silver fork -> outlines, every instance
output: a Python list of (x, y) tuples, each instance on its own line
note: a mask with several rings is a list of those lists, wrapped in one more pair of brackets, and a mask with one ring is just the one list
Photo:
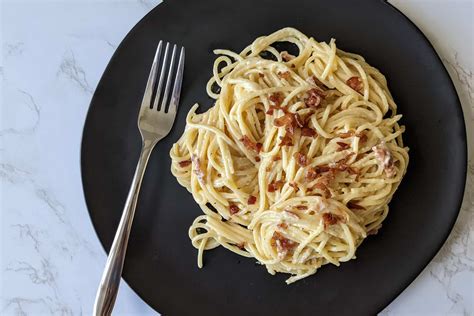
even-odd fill
[[(94, 315), (99, 316), (111, 314), (115, 301), (119, 286), (130, 232), (144, 172), (151, 153), (155, 145), (170, 132), (174, 122), (177, 110), (183, 76), (185, 54), (182, 46), (180, 50), (179, 58), (177, 62), (177, 46), (173, 45), (170, 62), (169, 57), (170, 44), (166, 43), (163, 57), (162, 54), (163, 42), (160, 41), (157, 48), (143, 98), (138, 118), (138, 126), (142, 139), (142, 147), (140, 156), (118, 228), (114, 238), (97, 293), (94, 308)], [(159, 79), (155, 93), (154, 101), (152, 102), (153, 91), (159, 72)], [(170, 90), (173, 79), (174, 84), (170, 96)], [(167, 79), (165, 83), (165, 73), (168, 69)], [(160, 59), (162, 60), (160, 70), (158, 68)]]

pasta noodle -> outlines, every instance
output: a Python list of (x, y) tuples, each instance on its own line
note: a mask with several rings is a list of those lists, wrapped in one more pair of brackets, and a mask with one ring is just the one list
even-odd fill
[[(194, 247), (198, 249), (198, 266), (202, 268), (204, 251), (222, 246), (242, 256), (255, 258), (272, 274), (279, 272), (291, 274), (286, 283), (292, 283), (315, 273), (320, 266), (329, 263), (336, 265), (354, 258), (357, 248), (366, 237), (378, 231), (389, 210), (388, 204), (406, 172), (408, 161), (408, 148), (403, 146), (402, 135), (405, 128), (398, 123), (401, 118), (383, 75), (360, 56), (337, 49), (334, 38), (328, 43), (315, 41), (293, 28), (284, 28), (270, 35), (259, 37), (239, 54), (226, 50), (214, 50), (217, 55), (213, 68), (213, 75), (207, 86), (207, 93), (216, 100), (214, 106), (204, 113), (196, 113), (198, 105), (194, 105), (187, 116), (185, 132), (170, 151), (172, 160), (171, 171), (181, 185), (189, 191), (203, 211), (203, 215), (197, 217), (189, 229), (189, 236)], [(296, 55), (277, 49), (279, 41), (299, 51)]]

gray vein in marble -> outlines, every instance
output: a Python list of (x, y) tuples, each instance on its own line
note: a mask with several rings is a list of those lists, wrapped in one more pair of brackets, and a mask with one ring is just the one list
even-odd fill
[(90, 86), (87, 80), (85, 72), (79, 64), (78, 64), (72, 51), (70, 51), (64, 55), (58, 71), (58, 75), (62, 75), (69, 79), (81, 88), (85, 92), (92, 95), (93, 90)]
[[(11, 164), (5, 163), (0, 163), (0, 177), (13, 184), (28, 183), (29, 187), (42, 202), (45, 203), (55, 216), (61, 223), (65, 224), (69, 232), (69, 236), (74, 240), (73, 246), (78, 247), (83, 247), (92, 257), (96, 258), (97, 254), (93, 247), (84, 239), (80, 235), (67, 217), (66, 210), (63, 204), (56, 199), (51, 191), (39, 185), (33, 177), (33, 175), (29, 172), (18, 168)], [(28, 227), (19, 225), (21, 226), (17, 226), (24, 235), (29, 236), (34, 236), (30, 229), (30, 234), (28, 234)], [(71, 253), (69, 257), (73, 257), (73, 251), (64, 246), (61, 251)]]
[(25, 46), (23, 42), (17, 42), (15, 43), (9, 44), (5, 44), (5, 57), (16, 56), (20, 55), (23, 53)]
[(106, 40), (106, 42), (111, 48), (115, 50), (117, 47), (117, 45), (112, 43), (108, 40)]
[(450, 61), (450, 60), (446, 58), (442, 58), (443, 62), (448, 65), (455, 73), (458, 80), (465, 88), (469, 97), (469, 101), (471, 110), (471, 115), (474, 114), (474, 81), (473, 74), (472, 70), (469, 70), (460, 63), (459, 59), (458, 52), (454, 52), (454, 61)]
[(3, 136), (7, 134), (31, 134), (35, 132), (40, 123), (41, 114), (40, 113), (40, 108), (36, 102), (33, 96), (29, 93), (18, 88), (17, 91), (24, 95), (26, 99), (25, 103), (30, 110), (34, 113), (34, 119), (32, 125), (24, 128), (8, 128), (0, 131), (0, 136)]
[(33, 231), (29, 224), (16, 224), (15, 225), (11, 225), (11, 227), (16, 228), (18, 228), (20, 234), (20, 238), (23, 238), (27, 237), (32, 240), (35, 251), (39, 253), (39, 249), (40, 243), (38, 237), (38, 233)]

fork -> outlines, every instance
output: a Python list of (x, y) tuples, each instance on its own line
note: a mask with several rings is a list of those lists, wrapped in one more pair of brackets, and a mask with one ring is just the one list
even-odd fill
[[(149, 75), (138, 118), (138, 126), (142, 140), (142, 146), (140, 156), (119, 224), (109, 253), (95, 301), (94, 308), (94, 316), (110, 315), (113, 309), (120, 282), (129, 237), (143, 176), (151, 153), (155, 145), (169, 133), (173, 125), (176, 115), (183, 76), (185, 53), (184, 47), (180, 48), (179, 58), (177, 62), (177, 46), (173, 45), (170, 62), (170, 44), (167, 42), (162, 57), (163, 42), (160, 41), (157, 48)], [(165, 83), (165, 73), (168, 69), (167, 79)], [(171, 84), (174, 80), (173, 88), (170, 95)], [(159, 79), (155, 89), (155, 85), (159, 73)], [(161, 67), (158, 66), (161, 59)]]

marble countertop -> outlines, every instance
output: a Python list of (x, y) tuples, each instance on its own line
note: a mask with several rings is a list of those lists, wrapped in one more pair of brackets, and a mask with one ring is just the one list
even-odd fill
[[(82, 1), (4, 0), (0, 8), (0, 43), (3, 51), (0, 60), (1, 98), (0, 149), (1, 254), (0, 273), (2, 285), (0, 289), (0, 315), (89, 315), (106, 256), (91, 225), (82, 193), (79, 162), (82, 128), (92, 94), (107, 63), (117, 46), (132, 26), (159, 2), (155, 0), (121, 0), (117, 1), (87, 0)], [(474, 315), (474, 158), (473, 154), (474, 96), (473, 80), (474, 58), (474, 0), (392, 0), (391, 2), (417, 24), (435, 46), (452, 78), (462, 102), (469, 138), (469, 171), (464, 202), (457, 222), (448, 240), (433, 260), (410, 286), (383, 311), (381, 315)], [(122, 281), (114, 315), (157, 315)]]

